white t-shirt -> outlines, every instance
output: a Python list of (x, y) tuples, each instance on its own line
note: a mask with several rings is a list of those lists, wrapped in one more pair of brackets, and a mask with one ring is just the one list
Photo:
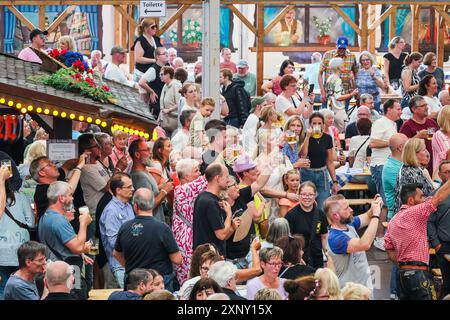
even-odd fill
[(249, 155), (253, 155), (254, 154), (257, 147), (256, 135), (257, 131), (257, 127), (259, 120), (259, 118), (254, 114), (250, 114), (245, 123), (242, 130), (243, 134), (243, 144), (245, 152)]
[[(371, 135), (371, 139), (375, 139), (382, 140), (388, 142), (391, 136), (397, 133), (397, 124), (393, 121), (384, 116), (379, 119), (373, 123), (372, 128)], [(383, 148), (372, 148), (372, 153), (371, 164), (372, 166), (379, 165), (384, 165), (388, 158), (391, 154), (390, 147), (385, 147)]]
[(171, 139), (171, 142), (174, 150), (181, 152), (188, 146), (189, 146), (189, 142), (190, 138), (189, 132), (186, 132), (182, 129), (178, 129)]
[(290, 116), (286, 114), (286, 111), (290, 108), (294, 108), (299, 107), (301, 103), (300, 102), (295, 96), (293, 96), (289, 99), (285, 98), (282, 94), (278, 95), (275, 101), (275, 106), (277, 113), (281, 113), (284, 119), (284, 123), (286, 123)]
[[(146, 82), (151, 82), (155, 80), (156, 78), (156, 70), (152, 67), (150, 67), (143, 75), (141, 78), (146, 80)], [(145, 89), (140, 86), (139, 87), (139, 93), (142, 94), (146, 94), (147, 92)]]
[(427, 96), (423, 96), (423, 97), (425, 101), (428, 105), (428, 112), (429, 116), (432, 112), (438, 112), (441, 110), (442, 106), (442, 105), (437, 97), (434, 97), (434, 96), (431, 98)]
[[(358, 151), (353, 166), (353, 168), (363, 168), (364, 166), (364, 162), (367, 161), (367, 150), (370, 141), (369, 136), (365, 136), (357, 135), (358, 136), (354, 136), (350, 139), (349, 150), (349, 156), (355, 156), (356, 151)], [(361, 144), (363, 146), (360, 148)]]
[(121, 83), (130, 87), (134, 87), (134, 82), (127, 79), (125, 75), (119, 67), (115, 64), (111, 62), (111, 63), (108, 64), (104, 75), (106, 79), (112, 80)]

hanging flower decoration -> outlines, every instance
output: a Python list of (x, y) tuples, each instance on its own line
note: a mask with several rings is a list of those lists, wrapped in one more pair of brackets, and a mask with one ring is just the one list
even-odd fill
[(83, 55), (79, 52), (75, 52), (68, 50), (62, 50), (54, 49), (49, 52), (49, 56), (63, 63), (68, 68), (61, 68), (53, 74), (49, 76), (35, 76), (31, 79), (51, 86), (55, 88), (69, 91), (79, 93), (101, 103), (117, 103), (117, 100), (110, 90), (108, 86), (102, 84), (98, 85), (95, 83), (93, 71), (84, 60)]

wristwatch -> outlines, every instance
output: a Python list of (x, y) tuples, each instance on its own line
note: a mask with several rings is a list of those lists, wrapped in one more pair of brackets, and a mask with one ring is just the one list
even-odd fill
[(333, 180), (334, 185), (335, 184), (338, 184), (338, 181), (337, 180)]
[(373, 218), (380, 219), (380, 217), (378, 216), (372, 216), (372, 220)]

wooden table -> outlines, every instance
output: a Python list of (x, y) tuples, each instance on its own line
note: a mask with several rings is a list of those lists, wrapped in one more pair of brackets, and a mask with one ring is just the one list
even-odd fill
[(344, 191), (368, 191), (368, 185), (366, 184), (360, 184), (348, 182), (341, 190)]
[(120, 289), (92, 289), (89, 293), (89, 299), (87, 300), (108, 300), (108, 299), (112, 292), (121, 291)]

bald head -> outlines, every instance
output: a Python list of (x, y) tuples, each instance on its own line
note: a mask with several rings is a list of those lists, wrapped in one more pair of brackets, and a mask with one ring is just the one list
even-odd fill
[(450, 94), (448, 90), (442, 90), (439, 94), (439, 99), (442, 105), (443, 106), (450, 105)]
[(392, 135), (390, 139), (389, 140), (389, 147), (391, 151), (393, 156), (401, 156), (404, 144), (405, 144), (408, 139), (409, 138), (405, 135), (401, 133), (397, 133), (393, 135)]
[(146, 188), (141, 188), (137, 189), (133, 196), (133, 204), (136, 205), (139, 210), (146, 211), (150, 211), (153, 209), (154, 201), (154, 195), (152, 191), (150, 189)]
[(69, 280), (72, 275), (72, 267), (63, 261), (57, 261), (49, 264), (47, 266), (45, 274), (46, 284), (50, 292), (68, 292), (71, 290), (73, 283), (73, 279)]

